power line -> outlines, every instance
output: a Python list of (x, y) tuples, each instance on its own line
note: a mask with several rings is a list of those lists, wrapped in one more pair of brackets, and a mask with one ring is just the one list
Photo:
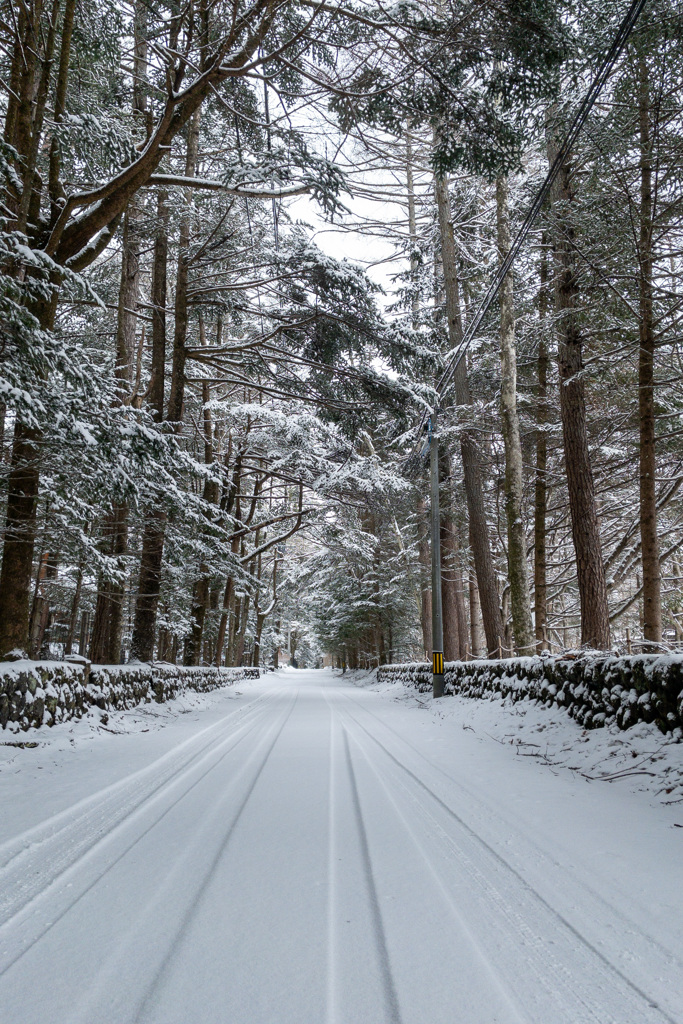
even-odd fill
[[(488, 288), (480, 305), (469, 323), (459, 344), (437, 384), (437, 390), (441, 395), (448, 386), (460, 362), (466, 353), (485, 315), (496, 296), (506, 275), (511, 268), (538, 215), (565, 160), (572, 148), (597, 98), (607, 81), (645, 5), (648, 0), (633, 0), (579, 108), (563, 142), (521, 226), (509, 251)], [(427, 414), (423, 413), (421, 427)]]

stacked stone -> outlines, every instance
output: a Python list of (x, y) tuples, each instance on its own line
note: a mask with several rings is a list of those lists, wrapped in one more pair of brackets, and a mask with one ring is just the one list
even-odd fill
[(259, 678), (259, 668), (219, 668), (212, 666), (186, 667), (167, 664), (137, 664), (121, 666), (91, 666), (87, 659), (75, 658), (64, 662), (22, 660), (0, 664), (0, 726), (24, 730), (80, 717), (92, 707), (97, 707), (104, 711), (131, 708), (143, 703), (167, 701), (186, 689), (203, 693), (245, 678)]
[[(614, 722), (623, 730), (640, 721), (655, 723), (663, 733), (674, 733), (683, 739), (683, 655), (642, 655), (618, 657), (595, 652), (568, 657), (540, 657), (447, 663), (445, 670), (446, 693), (478, 698), (506, 697), (513, 700), (530, 699), (548, 706), (562, 706), (584, 728), (595, 728)], [(405, 683), (423, 692), (431, 690), (431, 667), (428, 663), (382, 666), (378, 671), (379, 680)]]

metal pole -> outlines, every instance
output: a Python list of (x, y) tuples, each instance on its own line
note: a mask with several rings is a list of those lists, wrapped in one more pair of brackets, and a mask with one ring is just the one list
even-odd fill
[(434, 411), (428, 422), (428, 432), (430, 452), (431, 504), (431, 548), (432, 570), (432, 650), (433, 672), (433, 697), (438, 698), (444, 695), (443, 625), (441, 580), (440, 514), (439, 493), (439, 469), (438, 440), (436, 434), (436, 415)]

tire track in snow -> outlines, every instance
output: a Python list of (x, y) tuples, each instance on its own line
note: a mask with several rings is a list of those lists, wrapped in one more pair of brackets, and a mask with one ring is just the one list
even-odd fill
[(328, 868), (327, 938), (326, 1024), (338, 1024), (338, 993), (337, 960), (338, 952), (337, 919), (338, 915), (337, 870), (336, 792), (337, 731), (335, 727), (335, 713), (326, 695), (324, 694), (330, 712), (329, 753), (328, 824)]
[[(472, 929), (458, 906), (453, 893), (443, 879), (426, 849), (423, 841), (410, 818), (399, 806), (396, 799), (396, 789), (378, 769), (375, 759), (371, 757), (362, 741), (358, 738), (357, 730), (347, 730), (364, 759), (386, 801), (412, 845), (416, 848), (427, 871), (460, 931), (466, 938), (503, 1002), (520, 1023), (529, 1020), (518, 1000), (514, 997), (496, 964), (478, 935)], [(358, 725), (348, 713), (345, 717), (348, 722)]]
[[(572, 1024), (585, 1020), (601, 1024), (608, 1024), (605, 1007), (596, 1004), (593, 998), (589, 1004), (585, 997), (587, 978), (583, 970), (577, 971), (575, 975), (567, 971), (565, 958), (559, 956), (548, 957), (547, 936), (531, 931), (527, 916), (515, 911), (510, 902), (509, 893), (515, 888), (520, 892), (522, 904), (533, 901), (578, 943), (588, 961), (584, 966), (590, 970), (591, 959), (596, 962), (607, 983), (603, 985), (598, 979), (597, 991), (604, 993), (614, 991), (615, 981), (632, 996), (637, 996), (638, 1006), (633, 1005), (634, 1017), (611, 1017), (612, 1024), (645, 1024), (665, 1021), (669, 1024), (680, 1024), (680, 1020), (673, 1017), (655, 1000), (630, 979), (587, 939), (559, 912), (525, 880), (523, 876), (480, 836), (443, 800), (352, 715), (347, 712), (348, 716), (394, 765), (437, 804), (480, 852), (478, 860), (467, 856), (455, 840), (445, 832), (446, 837), (456, 848), (458, 861), (463, 862), (473, 881), (477, 882), (489, 903), (492, 899), (498, 908), (512, 923), (515, 928), (524, 931), (538, 953), (544, 956), (547, 966), (559, 969), (566, 979), (565, 991), (568, 996), (578, 997), (590, 1017), (572, 1018)], [(480, 869), (486, 859), (494, 862), (509, 880), (496, 888)], [(423, 816), (431, 818), (438, 831), (444, 831), (406, 786), (403, 786)], [(546, 977), (546, 971), (542, 969), (537, 972), (540, 982)], [(437, 869), (422, 847), (424, 853), (435, 873)]]
[[(241, 714), (245, 715), (272, 695), (272, 690), (230, 712), (218, 721), (194, 734), (149, 764), (77, 802), (45, 820), (6, 840), (0, 844), (0, 873), (16, 858), (41, 843), (54, 838), (61, 832), (70, 828), (82, 817), (91, 812), (93, 808), (101, 808), (106, 800), (114, 799), (127, 789), (137, 790), (138, 785), (145, 783), (146, 776), (181, 770), (190, 759), (200, 755), (213, 740), (210, 736), (207, 743), (195, 753), (191, 749), (206, 736), (219, 730), (228, 720)], [(187, 760), (182, 763), (182, 755), (187, 751)]]
[[(520, 831), (517, 823), (505, 815), (504, 809), (482, 796), (481, 792), (475, 792), (429, 759), (422, 752), (371, 710), (347, 694), (342, 694), (356, 710), (362, 711), (383, 727), (396, 740), (424, 763), (430, 771), (438, 773), (477, 807), (486, 806), (489, 818), (499, 817), (516, 837), (517, 842), (529, 851), (531, 859), (544, 863), (554, 875), (559, 874), (562, 887), (567, 889), (567, 878), (571, 879), (572, 891), (581, 893), (589, 900), (600, 906), (602, 913), (595, 916), (599, 920), (610, 919), (610, 928), (614, 934), (627, 934), (630, 940), (638, 946), (640, 958), (646, 963), (658, 962), (667, 964), (668, 976), (672, 981), (683, 975), (683, 959), (675, 955), (670, 947), (664, 945), (600, 892), (591, 886), (567, 864), (559, 861), (556, 856), (540, 845), (537, 839)], [(485, 820), (480, 811), (479, 818)]]
[[(268, 762), (273, 751), (296, 705), (299, 693), (297, 691), (291, 704), (261, 759), (255, 772), (207, 868), (203, 873), (200, 884), (196, 887), (188, 906), (174, 929), (172, 938), (166, 945), (166, 951), (161, 962), (157, 966), (142, 998), (138, 1003), (135, 1015), (130, 1018), (135, 1024), (141, 1024), (150, 1013), (155, 995), (162, 985), (164, 977), (172, 968), (174, 960), (199, 910), (208, 888), (227, 849), (231, 839)], [(192, 858), (186, 854), (182, 858), (183, 864)], [(177, 865), (174, 874), (178, 873)]]
[[(72, 877), (78, 878), (83, 869), (83, 862), (92, 856), (101, 853), (101, 848), (113, 839), (115, 833), (130, 826), (132, 818), (142, 817), (143, 808), (146, 816), (148, 805), (160, 796), (158, 790), (128, 817), (114, 825), (112, 829), (58, 876), (54, 878), (15, 914), (0, 926), (0, 942), (8, 940), (4, 936), (10, 935), (13, 951), (9, 959), (0, 963), (0, 978), (25, 956), (39, 942), (55, 928), (106, 875), (111, 871), (197, 786), (213, 771), (217, 768), (234, 749), (255, 730), (259, 723), (258, 718), (244, 726), (242, 734), (232, 733), (222, 744), (218, 744), (201, 759), (200, 764), (219, 751), (222, 746), (227, 746), (223, 753), (203, 771), (169, 804), (111, 860), (88, 881), (60, 910), (55, 911), (54, 903), (65, 890), (74, 885), (67, 880)], [(26, 922), (32, 933), (19, 950), (15, 949), (17, 942), (16, 933)], [(36, 921), (35, 904), (39, 900), (49, 905), (46, 909), (50, 920), (45, 922)], [(197, 768), (199, 764), (193, 764), (170, 784), (164, 785), (164, 790), (174, 788)]]
[(124, 822), (167, 787), (174, 784), (189, 769), (227, 739), (222, 732), (227, 722), (237, 716), (236, 731), (242, 727), (244, 719), (259, 711), (269, 692), (236, 709), (143, 768), (110, 785), (6, 842), (0, 849), (0, 927), (10, 920), (90, 850), (109, 836), (117, 825)]
[(367, 836), (349, 744), (347, 731), (343, 726), (344, 751), (354, 814), (360, 845), (366, 884), (367, 893), (375, 935), (375, 943), (382, 982), (387, 1019), (393, 1024), (401, 1024), (401, 1016), (389, 956), (368, 843)]

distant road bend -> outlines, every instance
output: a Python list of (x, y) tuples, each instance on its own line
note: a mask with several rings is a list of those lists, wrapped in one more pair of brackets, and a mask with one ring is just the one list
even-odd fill
[[(164, 752), (48, 815), (0, 844), (0, 1021), (4, 1024), (514, 1024), (657, 1024), (683, 1022), (683, 966), (676, 931), (647, 905), (647, 894), (599, 852), (622, 843), (617, 819), (596, 820), (614, 789), (569, 782), (459, 728), (450, 729), (450, 754), (439, 722), (375, 692), (359, 689), (327, 670), (271, 674), (180, 726), (164, 730)], [(588, 830), (603, 827), (606, 843), (595, 845), (596, 866), (562, 826), (563, 806)], [(149, 735), (124, 740), (149, 745)]]

